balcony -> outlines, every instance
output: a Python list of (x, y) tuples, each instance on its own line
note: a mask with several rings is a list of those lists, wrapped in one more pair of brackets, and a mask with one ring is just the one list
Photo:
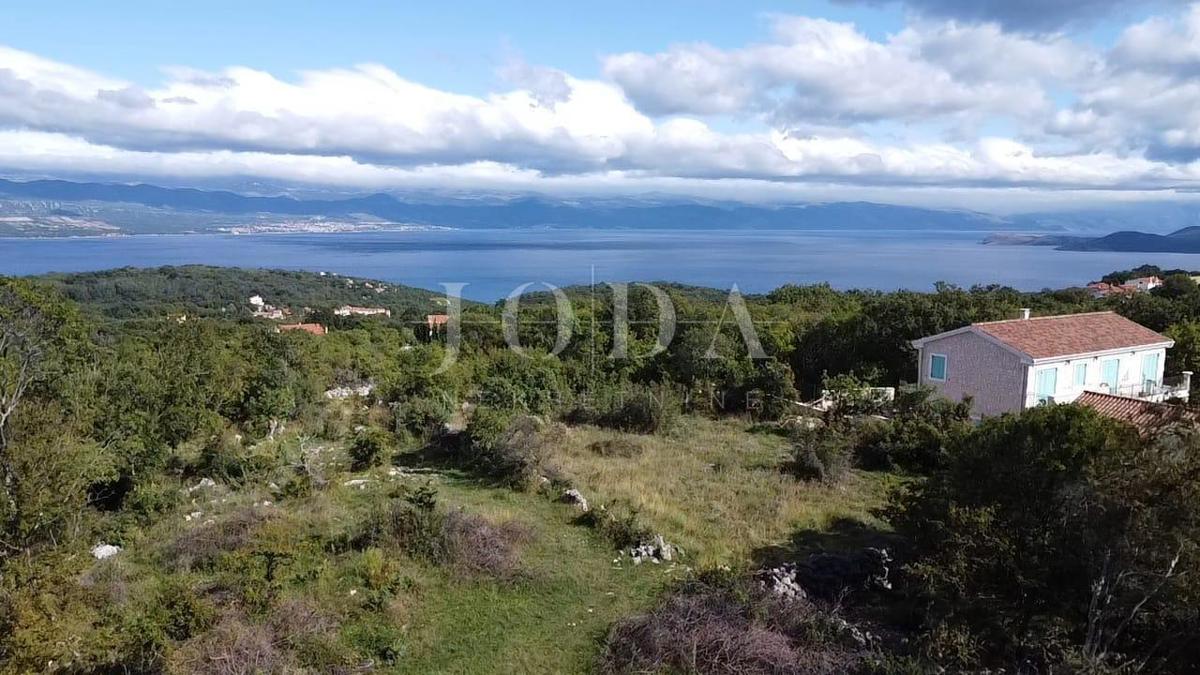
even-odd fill
[(1119, 396), (1155, 402), (1161, 402), (1171, 399), (1181, 399), (1186, 401), (1189, 396), (1191, 378), (1192, 372), (1185, 372), (1181, 375), (1164, 378), (1161, 382), (1149, 380), (1142, 383), (1136, 383), (1112, 388), (1102, 384), (1094, 390), (1101, 392)]

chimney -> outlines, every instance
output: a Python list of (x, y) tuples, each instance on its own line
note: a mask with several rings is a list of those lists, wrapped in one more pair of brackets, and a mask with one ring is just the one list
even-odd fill
[(1020, 311), (1022, 320), (1026, 320), (1030, 319), (1031, 313), (1031, 308), (1021, 308)]

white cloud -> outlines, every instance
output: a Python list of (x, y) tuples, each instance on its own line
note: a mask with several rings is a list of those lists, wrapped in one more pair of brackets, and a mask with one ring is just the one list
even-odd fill
[(872, 38), (852, 25), (807, 17), (772, 16), (770, 40), (731, 49), (684, 43), (660, 53), (624, 53), (604, 58), (605, 80), (581, 79), (566, 72), (513, 59), (500, 69), (504, 88), (478, 97), (425, 86), (376, 63), (302, 72), (291, 78), (242, 66), (213, 72), (170, 67), (159, 84), (140, 85), (0, 46), (0, 165), (15, 170), (179, 177), (257, 176), (276, 180), (371, 189), (419, 187), (513, 190), (682, 190), (692, 194), (797, 195), (813, 186), (841, 185), (840, 192), (901, 187), (913, 194), (934, 189), (1108, 190), (1125, 192), (1200, 187), (1200, 10), (1192, 9), (1181, 16), (1151, 19), (1129, 27), (1109, 51), (1074, 41), (1062, 33), (1011, 33), (996, 25), (919, 19), (885, 38)]
[(619, 84), (642, 109), (661, 114), (685, 113), (703, 115), (723, 113), (761, 114), (780, 124), (818, 123), (832, 121), (923, 120), (951, 114), (1003, 114), (1021, 117), (1045, 111), (1050, 105), (1044, 90), (1045, 83), (1075, 77), (1092, 67), (1093, 57), (1085, 50), (1060, 36), (1034, 38), (1008, 34), (990, 25), (921, 24), (910, 27), (884, 41), (874, 41), (851, 25), (806, 17), (780, 16), (772, 17), (773, 41), (725, 51), (704, 44), (680, 45), (658, 54), (626, 53), (606, 58), (605, 74)]

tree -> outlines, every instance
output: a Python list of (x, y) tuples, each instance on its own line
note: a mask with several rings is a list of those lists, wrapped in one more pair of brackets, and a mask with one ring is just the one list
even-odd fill
[(1173, 299), (1187, 297), (1196, 294), (1200, 289), (1196, 283), (1189, 274), (1183, 273), (1174, 273), (1164, 277), (1162, 285), (1152, 291), (1153, 294), (1161, 297)]
[(75, 317), (72, 309), (58, 298), (46, 293), (29, 282), (21, 280), (0, 279), (0, 488), (2, 492), (5, 535), (12, 536), (22, 520), (22, 504), (19, 498), (22, 488), (23, 473), (13, 451), (15, 419), (26, 400), (63, 368), (63, 358), (72, 346), (70, 340)]
[[(1200, 372), (1200, 321), (1193, 320), (1174, 324), (1165, 331), (1166, 335), (1176, 341), (1174, 347), (1167, 352), (1167, 371), (1176, 373), (1184, 371)], [(1200, 378), (1196, 378), (1196, 384), (1200, 386)]]
[(957, 666), (1029, 664), (1034, 671), (1056, 670), (1067, 663), (1084, 672), (1147, 663), (1171, 672), (1197, 654), (1189, 636), (1197, 631), (1196, 585), (1191, 579), (1200, 567), (1196, 542), (1200, 531), (1200, 437), (1194, 432), (1172, 432), (1145, 443), (1130, 429), (1076, 406), (1047, 406), (988, 420), (954, 445), (947, 465), (923, 484), (896, 499), (889, 515), (898, 532), (909, 537), (912, 558), (906, 569), (926, 607), (933, 652), (947, 653), (947, 644), (968, 645), (957, 654)]

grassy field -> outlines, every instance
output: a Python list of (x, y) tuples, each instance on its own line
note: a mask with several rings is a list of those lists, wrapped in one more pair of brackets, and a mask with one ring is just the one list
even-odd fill
[[(555, 460), (569, 477), (596, 504), (615, 499), (633, 505), (642, 520), (688, 553), (688, 562), (694, 566), (739, 565), (802, 540), (804, 534), (826, 532), (835, 526), (844, 531), (857, 523), (867, 530), (887, 528), (870, 513), (883, 503), (887, 491), (898, 479), (887, 474), (856, 472), (834, 487), (798, 481), (784, 470), (790, 448), (787, 439), (770, 432), (751, 433), (743, 421), (687, 417), (666, 436), (632, 436), (590, 427), (575, 428), (566, 447)], [(604, 456), (594, 449), (596, 443), (630, 439), (641, 451), (633, 457)]]
[[(417, 455), (399, 455), (393, 465), (351, 472), (343, 447), (330, 442), (321, 463), (327, 486), (299, 496), (283, 494), (286, 473), (242, 488), (222, 484), (185, 493), (184, 502), (146, 526), (131, 524), (114, 538), (125, 550), (106, 562), (76, 557), (79, 588), (45, 595), (50, 614), (79, 624), (73, 635), (99, 635), (103, 625), (129, 631), (128, 622), (159, 604), (180, 615), (167, 660), (177, 672), (222, 672), (221, 663), (286, 663), (319, 671), (336, 664), (402, 673), (568, 673), (588, 671), (612, 622), (651, 606), (664, 588), (693, 569), (719, 564), (748, 566), (847, 521), (882, 528), (869, 512), (881, 502), (890, 478), (858, 473), (837, 488), (801, 483), (780, 469), (787, 457), (787, 440), (771, 433), (752, 433), (740, 422), (686, 418), (671, 435), (633, 436), (586, 427), (572, 428), (551, 461), (596, 504), (620, 499), (635, 507), (644, 525), (684, 548), (684, 557), (675, 563), (633, 565), (597, 532), (577, 522), (577, 510), (550, 495), (513, 491), (454, 468), (422, 465)], [(372, 516), (426, 484), (435, 489), (439, 509), (476, 515), (493, 524), (517, 523), (525, 534), (517, 544), (515, 572), (510, 575), (469, 574), (407, 552), (393, 544), (351, 544)], [(36, 631), (17, 637), (45, 662), (90, 650), (88, 643), (39, 645)], [(591, 445), (619, 439), (641, 449), (633, 456), (601, 456)], [(284, 437), (262, 452), (290, 452), (297, 439)]]

